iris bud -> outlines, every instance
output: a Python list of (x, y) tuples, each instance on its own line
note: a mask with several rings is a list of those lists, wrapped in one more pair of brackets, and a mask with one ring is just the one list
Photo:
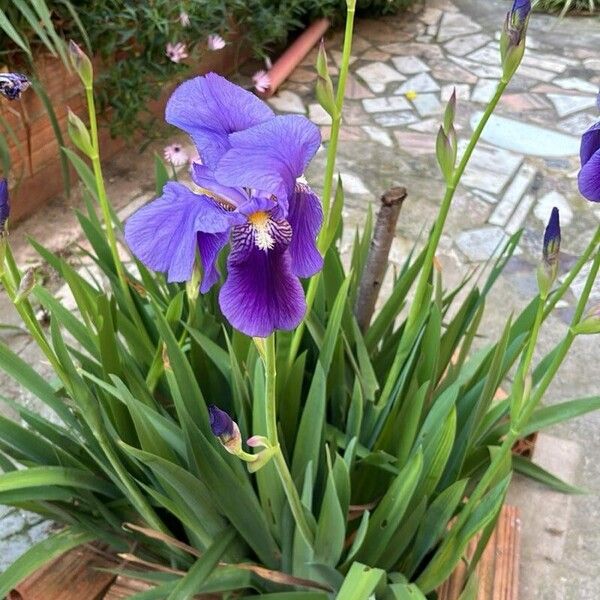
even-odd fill
[(10, 208), (8, 188), (8, 181), (4, 178), (0, 178), (0, 237), (3, 237), (7, 232), (7, 225), (10, 212)]
[(545, 232), (543, 244), (543, 255), (542, 262), (538, 269), (538, 284), (541, 296), (546, 299), (552, 285), (556, 279), (558, 272), (559, 256), (561, 240), (561, 235), (559, 210), (554, 206), (547, 226)]
[(36, 283), (35, 278), (35, 273), (34, 269), (30, 268), (24, 273), (21, 279), (14, 301), (15, 305), (27, 298)]
[(235, 455), (239, 455), (241, 451), (241, 435), (237, 425), (226, 412), (213, 405), (208, 407), (209, 413), (209, 421), (212, 432), (219, 440), (227, 452)]
[(514, 0), (512, 8), (507, 14), (500, 42), (501, 58), (503, 70), (503, 80), (508, 81), (516, 71), (523, 57), (525, 50), (525, 38), (531, 10), (531, 0)]
[(69, 108), (67, 123), (69, 136), (75, 146), (87, 156), (91, 158), (95, 154), (89, 133), (83, 121), (74, 113)]
[(328, 62), (323, 39), (321, 41), (317, 57), (316, 65), (317, 75), (317, 80), (315, 90), (316, 98), (320, 104), (333, 119), (337, 114), (337, 107), (335, 101), (335, 96), (331, 79), (329, 73)]
[(86, 89), (92, 89), (93, 85), (93, 69), (92, 64), (89, 58), (75, 42), (71, 40), (69, 43), (69, 52), (72, 65), (79, 76), (83, 84)]

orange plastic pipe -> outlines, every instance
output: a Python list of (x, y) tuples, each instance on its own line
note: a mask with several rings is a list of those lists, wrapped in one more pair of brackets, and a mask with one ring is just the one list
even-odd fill
[(269, 89), (260, 95), (265, 98), (269, 97), (274, 94), (280, 85), (284, 82), (310, 51), (320, 40), (330, 26), (330, 20), (323, 18), (312, 23), (287, 49), (273, 65), (269, 71), (270, 85)]

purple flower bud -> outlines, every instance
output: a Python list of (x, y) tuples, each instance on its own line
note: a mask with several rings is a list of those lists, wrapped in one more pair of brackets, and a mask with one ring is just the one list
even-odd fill
[(10, 209), (8, 189), (8, 181), (4, 178), (0, 178), (0, 238), (4, 235), (6, 231), (6, 224), (8, 220)]
[(0, 94), (9, 100), (12, 101), (20, 98), (21, 94), (30, 86), (30, 81), (25, 75), (18, 73), (0, 73)]
[(210, 426), (212, 431), (215, 436), (228, 438), (234, 435), (235, 430), (233, 421), (227, 413), (214, 405), (208, 406)]
[(525, 21), (531, 11), (531, 0), (514, 0), (511, 12), (514, 20), (517, 20), (522, 23)]
[(543, 258), (545, 263), (549, 266), (555, 266), (558, 262), (559, 250), (560, 252), (561, 234), (559, 212), (558, 208), (554, 207), (551, 214), (548, 224), (545, 231), (543, 246)]

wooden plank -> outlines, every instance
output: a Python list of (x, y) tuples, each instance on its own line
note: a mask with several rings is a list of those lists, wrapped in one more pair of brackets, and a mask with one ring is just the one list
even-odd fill
[(87, 545), (78, 547), (50, 562), (27, 578), (13, 589), (8, 596), (8, 600), (100, 600), (115, 578), (114, 574), (100, 571), (97, 569), (115, 567), (117, 561), (96, 547)]
[[(517, 507), (506, 505), (502, 509), (500, 518), (476, 569), (478, 584), (477, 600), (518, 600), (518, 580), (520, 553), (520, 520)], [(457, 600), (461, 593), (466, 583), (468, 561), (473, 557), (480, 536), (476, 536), (469, 544), (465, 553), (465, 560), (459, 564), (452, 575), (438, 590), (439, 600)]]
[(154, 586), (146, 582), (141, 581), (128, 578), (129, 577), (118, 576), (104, 596), (104, 600), (122, 600), (128, 598), (137, 593), (149, 590)]

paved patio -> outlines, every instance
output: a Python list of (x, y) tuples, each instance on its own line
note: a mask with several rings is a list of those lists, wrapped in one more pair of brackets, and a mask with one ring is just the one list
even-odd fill
[[(562, 266), (566, 271), (589, 240), (600, 219), (600, 209), (578, 197), (576, 182), (579, 135), (599, 117), (595, 99), (600, 83), (600, 22), (596, 19), (569, 18), (562, 21), (534, 13), (530, 24), (529, 47), (522, 67), (499, 106), (457, 192), (439, 254), (447, 284), (457, 283), (472, 267), (482, 265), (508, 236), (524, 227), (519, 249), (489, 300), (484, 330), (497, 337), (509, 312), (521, 308), (536, 293), (535, 270), (539, 258), (544, 225), (553, 206), (560, 207), (563, 230)], [(458, 95), (457, 130), (464, 145), (499, 79), (498, 32), (510, 3), (504, 1), (432, 0), (403, 15), (377, 20), (361, 20), (357, 23), (338, 165), (343, 178), (347, 201), (345, 248), (349, 245), (353, 228), (362, 224), (367, 206), (389, 187), (400, 184), (409, 188), (409, 199), (403, 207), (390, 259), (400, 264), (421, 232), (433, 221), (444, 189), (433, 152), (443, 106), (455, 85)], [(523, 558), (521, 597), (525, 600), (592, 600), (600, 595), (600, 525), (600, 415), (595, 414), (555, 429), (538, 444), (537, 459), (571, 482), (592, 490), (588, 496), (572, 497), (552, 493), (526, 480), (515, 481), (512, 499), (523, 508)], [(27, 232), (57, 250), (68, 248), (79, 234), (68, 210), (76, 201), (59, 200), (12, 232), (17, 254), (22, 262), (36, 260), (24, 241)], [(578, 341), (546, 399), (548, 403), (600, 393), (600, 382), (594, 360), (600, 350), (598, 337)], [(107, 166), (110, 196), (128, 212), (152, 195), (152, 155), (124, 153)], [(278, 112), (306, 114), (321, 126), (324, 140), (329, 136), (328, 118), (316, 103), (313, 92), (315, 55), (313, 51), (270, 102)], [(32, 537), (28, 517), (12, 511), (0, 523), (0, 545), (5, 565), (26, 548), (26, 539)], [(579, 279), (543, 330), (541, 355), (561, 339), (583, 281)], [(0, 334), (27, 360), (39, 360), (26, 336), (0, 330)], [(318, 188), (326, 156), (321, 150), (306, 176)], [(333, 33), (327, 41), (333, 68), (341, 57), (341, 33)], [(15, 322), (4, 297), (0, 296), (2, 319)], [(600, 300), (600, 281), (594, 289), (594, 300)], [(19, 395), (12, 383), (4, 393)], [(24, 522), (16, 529), (6, 518)], [(247, 65), (242, 76), (252, 74), (252, 65)]]

